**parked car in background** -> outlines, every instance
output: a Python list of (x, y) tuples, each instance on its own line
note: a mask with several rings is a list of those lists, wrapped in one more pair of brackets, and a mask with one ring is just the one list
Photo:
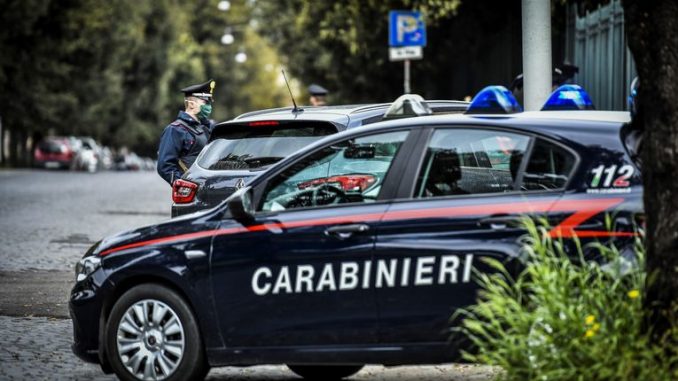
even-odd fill
[(131, 151), (125, 147), (120, 148), (120, 149), (115, 157), (114, 162), (115, 162), (114, 167), (116, 170), (123, 171), (138, 171), (144, 169), (144, 160), (135, 153)]
[(113, 154), (110, 148), (105, 146), (104, 145), (101, 149), (101, 168), (104, 170), (111, 170), (113, 167), (114, 162), (113, 159)]
[(78, 150), (73, 162), (72, 167), (75, 170), (84, 170), (90, 172), (96, 172), (101, 166), (100, 162), (101, 154), (101, 149), (94, 139), (90, 137), (79, 137), (75, 138), (80, 142)]
[(441, 100), (425, 101), (418, 95), (404, 95), (392, 103), (311, 107), (303, 109), (286, 108), (255, 111), (238, 116), (234, 120), (221, 123), (215, 126), (208, 143), (189, 170), (179, 179), (174, 182), (172, 195), (173, 199), (172, 212), (173, 217), (216, 206), (239, 188), (245, 186), (250, 180), (273, 164), (299, 150), (324, 137), (335, 133), (388, 119), (395, 119), (431, 113), (439, 114), (464, 112), (468, 106), (468, 102)]
[(41, 168), (54, 169), (66, 169), (70, 168), (77, 153), (77, 149), (73, 140), (67, 137), (47, 137), (40, 141), (34, 151), (34, 166)]
[(142, 158), (143, 162), (143, 170), (148, 171), (155, 171), (156, 169), (156, 161), (148, 157), (144, 157)]

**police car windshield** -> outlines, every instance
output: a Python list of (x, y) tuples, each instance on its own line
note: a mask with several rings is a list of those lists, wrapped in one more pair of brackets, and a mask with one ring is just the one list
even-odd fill
[(229, 126), (220, 130), (216, 139), (205, 148), (198, 159), (198, 165), (203, 168), (211, 170), (247, 170), (265, 168), (302, 148), (323, 137), (337, 132), (336, 128), (330, 124), (311, 124), (305, 123), (297, 125), (288, 124), (268, 126), (255, 126), (241, 125)]

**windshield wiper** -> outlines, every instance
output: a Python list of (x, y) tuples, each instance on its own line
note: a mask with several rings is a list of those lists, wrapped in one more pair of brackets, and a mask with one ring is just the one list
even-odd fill
[(275, 157), (272, 156), (268, 157), (257, 157), (244, 159), (243, 161), (251, 165), (256, 163), (258, 167), (265, 165), (269, 165), (277, 162), (284, 158), (282, 157)]

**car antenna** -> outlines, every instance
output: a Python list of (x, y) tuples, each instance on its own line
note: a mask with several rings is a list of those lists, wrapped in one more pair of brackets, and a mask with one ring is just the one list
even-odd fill
[(288, 81), (285, 73), (284, 69), (281, 68), (281, 71), (283, 76), (291, 98), (294, 106), (292, 112), (295, 113), (303, 111), (303, 109), (297, 106)]

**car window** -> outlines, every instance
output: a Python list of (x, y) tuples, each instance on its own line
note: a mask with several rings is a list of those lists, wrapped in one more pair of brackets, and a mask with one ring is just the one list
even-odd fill
[(50, 140), (46, 140), (41, 142), (40, 142), (38, 147), (42, 151), (46, 153), (61, 153), (66, 151), (66, 146), (62, 143), (58, 141)]
[(277, 211), (305, 207), (319, 207), (333, 204), (374, 202), (379, 197), (383, 181), (397, 152), (408, 135), (408, 131), (398, 131), (350, 139), (324, 148), (301, 160), (271, 180), (264, 194), (260, 210), (265, 211)]
[(557, 145), (541, 139), (537, 139), (533, 149), (524, 174), (521, 186), (521, 190), (549, 190), (560, 189), (565, 186), (574, 166), (576, 159), (574, 155), (565, 149)]
[(498, 131), (471, 129), (441, 129), (435, 131), (429, 142), (423, 162), (418, 175), (414, 197), (421, 198), (504, 192), (513, 190), (518, 170), (530, 138), (522, 135)]
[(294, 127), (284, 125), (266, 126), (247, 126), (235, 125), (226, 131), (220, 130), (219, 137), (203, 149), (197, 160), (198, 165), (203, 168), (211, 170), (239, 170), (256, 169), (266, 167), (326, 136), (337, 132), (334, 126), (323, 124)]

